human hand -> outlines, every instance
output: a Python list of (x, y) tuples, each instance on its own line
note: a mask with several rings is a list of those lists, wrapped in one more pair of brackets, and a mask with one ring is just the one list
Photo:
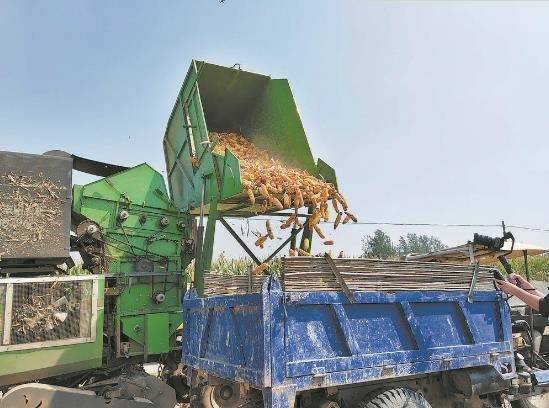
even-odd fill
[(496, 285), (504, 292), (511, 295), (514, 295), (518, 288), (518, 286), (511, 282), (503, 280), (496, 280)]
[(513, 284), (521, 288), (526, 290), (535, 289), (534, 286), (523, 277), (517, 274), (513, 273), (509, 275), (508, 276), (508, 281)]

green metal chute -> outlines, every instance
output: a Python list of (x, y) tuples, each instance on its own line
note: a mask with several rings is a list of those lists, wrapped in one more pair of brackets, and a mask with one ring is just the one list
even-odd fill
[[(269, 76), (193, 60), (169, 119), (164, 138), (164, 147), (169, 187), (172, 199), (180, 209), (193, 215), (201, 215), (196, 235), (195, 272), (195, 284), (199, 293), (203, 293), (203, 272), (210, 268), (213, 251), (216, 221), (220, 221), (244, 248), (245, 244), (222, 218), (226, 216), (239, 217), (252, 217), (260, 211), (259, 203), (252, 207), (242, 187), (240, 164), (238, 158), (228, 150), (224, 156), (213, 153), (213, 143), (208, 136), (211, 131), (240, 133), (258, 147), (265, 149), (274, 157), (292, 167), (304, 170), (310, 174), (336, 184), (335, 170), (321, 160), (315, 163), (290, 86), (286, 79), (274, 79)], [(292, 245), (295, 245), (297, 230), (292, 232)], [(308, 230), (302, 237), (302, 243), (305, 238), (312, 239)], [(203, 216), (207, 216), (207, 226), (203, 225)], [(266, 212), (275, 212), (275, 208), (269, 208)], [(253, 255), (254, 262), (258, 263), (258, 258)], [(281, 245), (272, 255), (281, 250)], [(247, 253), (251, 253), (251, 249), (245, 248)]]
[(273, 79), (268, 76), (193, 60), (170, 117), (164, 137), (164, 146), (168, 177), (172, 197), (182, 210), (188, 209), (196, 214), (200, 205), (203, 185), (205, 180), (205, 211), (207, 215), (212, 199), (217, 202), (219, 211), (236, 211), (245, 216), (253, 215), (255, 210), (244, 205), (246, 201), (241, 186), (239, 162), (236, 157), (229, 155), (222, 157), (212, 153), (208, 131), (239, 132), (259, 147), (268, 151), (275, 157), (293, 167), (305, 170), (314, 176), (320, 176), (335, 184), (335, 173), (325, 162), (315, 163), (288, 81), (284, 79)]

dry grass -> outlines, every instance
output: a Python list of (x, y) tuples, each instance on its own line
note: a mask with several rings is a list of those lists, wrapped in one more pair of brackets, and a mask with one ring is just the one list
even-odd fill
[(41, 174), (36, 176), (21, 175), (13, 173), (0, 175), (0, 184), (4, 193), (0, 200), (0, 256), (19, 256), (30, 251), (41, 251), (46, 250), (53, 240), (63, 239), (63, 237), (52, 237), (52, 231), (58, 231), (62, 214), (62, 195), (66, 193), (54, 182)]

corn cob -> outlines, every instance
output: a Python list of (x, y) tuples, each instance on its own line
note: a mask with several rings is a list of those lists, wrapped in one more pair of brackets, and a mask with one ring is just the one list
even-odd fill
[(319, 225), (314, 225), (314, 227), (313, 227), (315, 231), (319, 236), (321, 239), (325, 239), (326, 238), (322, 230)]
[(340, 213), (339, 211), (334, 222), (334, 231), (337, 228), (341, 221), (342, 215), (341, 211)]
[[(348, 204), (344, 197), (336, 190), (335, 186), (304, 171), (287, 166), (281, 161), (272, 157), (266, 150), (259, 148), (242, 136), (236, 133), (218, 133), (212, 132), (208, 135), (210, 140), (215, 142), (213, 150), (217, 154), (224, 155), (227, 148), (239, 159), (242, 182), (242, 187), (251, 206), (260, 206), (256, 211), (264, 213), (273, 208), (278, 210), (293, 207), (296, 213), (296, 217), (281, 224), (280, 229), (289, 228), (292, 224), (297, 227), (302, 226), (297, 217), (298, 209), (308, 205), (313, 211), (307, 222), (307, 227), (312, 230), (322, 220), (329, 221), (329, 200), (336, 214), (334, 229), (341, 223), (356, 222), (356, 217), (348, 211)], [(261, 196), (261, 201), (256, 199)]]
[(352, 214), (349, 212), (345, 211), (345, 214), (355, 223), (357, 222), (357, 218)]
[(252, 275), (258, 275), (266, 269), (268, 268), (268, 264), (266, 263), (261, 263), (261, 264), (256, 266), (252, 271)]
[(272, 240), (275, 238), (274, 235), (271, 224), (269, 220), (267, 220), (266, 223), (266, 228), (268, 237)]
[(263, 245), (267, 239), (268, 237), (268, 235), (264, 235), (266, 236), (260, 236), (255, 242), (255, 246), (257, 246), (259, 247)]

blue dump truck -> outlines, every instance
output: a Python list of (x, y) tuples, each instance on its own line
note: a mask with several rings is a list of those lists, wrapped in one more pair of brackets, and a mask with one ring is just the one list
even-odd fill
[[(512, 406), (533, 407), (547, 406), (530, 403), (549, 381), (549, 371), (525, 369), (524, 364), (516, 365), (510, 309), (502, 293), (493, 287), (493, 270), (484, 268), (419, 262), (394, 262), (365, 260), (297, 257), (283, 259), (283, 271), (280, 277), (264, 277), (260, 287), (251, 280), (239, 285), (226, 276), (225, 288), (232, 287), (236, 293), (199, 297), (194, 289), (188, 292), (183, 302), (185, 326), (182, 360), (187, 367), (193, 407), (363, 407), (382, 408), (421, 407), (498, 407)], [(473, 272), (476, 286), (470, 291)], [(206, 273), (205, 286), (210, 278)], [(391, 281), (390, 274), (398, 278)]]
[[(288, 245), (291, 254), (307, 252), (313, 238), (310, 223), (317, 201), (294, 200), (294, 208), (287, 206), (277, 187), (278, 201), (270, 200), (267, 187), (252, 194), (240, 158), (228, 147), (220, 154), (214, 132), (236, 133), (281, 162), (338, 188), (335, 171), (325, 161), (313, 157), (288, 80), (193, 60), (175, 104), (163, 138), (170, 195), (178, 209), (197, 218), (187, 250), (194, 258), (193, 288), (186, 293), (183, 300), (184, 330), (182, 338), (182, 362), (187, 371), (193, 407), (269, 407), (331, 408), (474, 407), (531, 406), (549, 381), (545, 357), (532, 358), (533, 365), (519, 352), (532, 343), (525, 319), (512, 323), (510, 310), (502, 293), (494, 287), (493, 270), (474, 265), (427, 262), (395, 262), (340, 258), (291, 256), (283, 258), (281, 274), (267, 270), (267, 276), (225, 276), (222, 271), (211, 271), (216, 228), (221, 224), (259, 267), (263, 268)], [(257, 216), (300, 219), (270, 255), (259, 258), (226, 219), (247, 219)]]

